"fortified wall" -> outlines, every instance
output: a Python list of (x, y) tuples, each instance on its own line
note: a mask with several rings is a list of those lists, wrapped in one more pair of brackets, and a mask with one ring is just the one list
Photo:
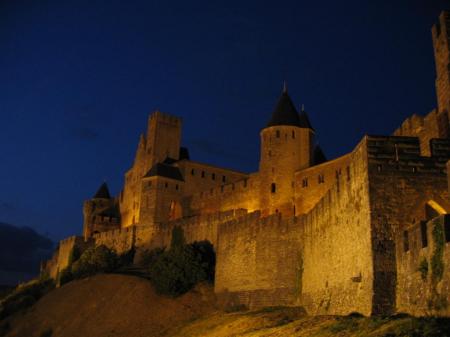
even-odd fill
[(429, 221), (421, 221), (405, 228), (396, 234), (397, 278), (397, 310), (401, 312), (407, 312), (417, 316), (427, 316), (431, 315), (450, 316), (450, 219), (450, 215), (442, 215)]

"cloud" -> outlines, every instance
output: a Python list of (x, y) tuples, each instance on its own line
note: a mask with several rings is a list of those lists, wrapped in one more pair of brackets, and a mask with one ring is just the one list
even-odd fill
[(95, 130), (89, 127), (84, 126), (86, 127), (81, 127), (74, 129), (73, 130), (73, 135), (77, 138), (86, 141), (94, 141), (99, 138), (99, 133)]
[(16, 210), (16, 205), (15, 207), (12, 203), (0, 200), (0, 210), (4, 212), (12, 212)]
[(8, 224), (0, 223), (0, 270), (14, 272), (24, 272), (37, 274), (39, 271), (41, 261), (49, 258), (50, 257), (54, 247), (53, 242), (49, 239), (39, 234), (32, 229), (27, 227), (18, 227)]

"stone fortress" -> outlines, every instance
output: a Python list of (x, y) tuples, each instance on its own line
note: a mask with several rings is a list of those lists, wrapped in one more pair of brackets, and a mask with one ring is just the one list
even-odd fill
[(188, 242), (207, 240), (213, 244), (217, 255), (215, 291), (224, 304), (245, 305), (251, 308), (280, 305), (301, 305), (311, 314), (344, 314), (359, 312), (366, 315), (405, 312), (417, 315), (433, 314), (450, 316), (450, 215), (448, 164), (450, 157), (450, 12), (443, 12), (432, 30), (436, 70), (437, 108), (424, 116), (412, 115), (390, 136), (367, 135), (347, 155), (328, 161), (315, 143), (315, 132), (305, 111), (298, 112), (285, 87), (266, 126), (260, 132), (261, 149), (258, 172), (248, 174), (191, 160), (187, 149), (181, 146), (181, 118), (157, 111), (149, 116), (147, 134), (140, 136), (134, 163), (125, 174), (124, 188), (117, 196), (111, 196), (106, 185), (102, 185), (94, 197), (84, 203), (83, 237), (71, 237), (61, 241), (52, 259), (43, 266), (54, 278), (68, 263), (70, 251), (75, 245), (81, 248), (103, 244), (123, 252), (135, 247), (137, 259), (141, 251), (170, 245), (171, 231), (176, 226), (182, 226)]

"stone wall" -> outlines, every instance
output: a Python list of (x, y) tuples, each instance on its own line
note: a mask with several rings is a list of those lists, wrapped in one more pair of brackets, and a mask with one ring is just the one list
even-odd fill
[(445, 165), (449, 153), (444, 157), (433, 156), (437, 154), (443, 155), (446, 151), (438, 151), (436, 146), (432, 145), (431, 152), (432, 157), (422, 157), (418, 138), (400, 137), (385, 137), (369, 136), (368, 141), (369, 173), (369, 183), (374, 267), (374, 301), (375, 311), (386, 312), (391, 312), (395, 310), (396, 287), (396, 278), (395, 235), (404, 228), (419, 221), (427, 218), (425, 205), (431, 200), (447, 210), (450, 210), (448, 200), (447, 181)]
[(193, 194), (184, 198), (183, 202), (184, 208), (188, 210), (188, 215), (197, 215), (209, 213), (224, 212), (236, 209), (246, 209), (250, 212), (259, 209), (259, 178), (257, 174), (253, 174), (248, 177), (241, 180), (210, 188)]
[(444, 11), (440, 16), (437, 24), (433, 26), (432, 32), (436, 71), (436, 87), (438, 106), (439, 112), (446, 113), (450, 116), (450, 11)]
[(418, 137), (420, 142), (420, 152), (422, 156), (431, 156), (430, 141), (434, 138), (445, 138), (447, 135), (447, 131), (446, 127), (448, 123), (446, 114), (439, 113), (436, 109), (424, 116), (422, 116), (415, 114), (405, 120), (402, 124), (393, 134), (395, 136), (414, 137)]
[(60, 241), (58, 246), (51, 260), (47, 261), (42, 267), (41, 272), (47, 273), (51, 277), (56, 280), (59, 272), (68, 267), (71, 253), (73, 248), (76, 246), (80, 253), (81, 253), (86, 249), (95, 243), (91, 240), (85, 241), (83, 237), (79, 236), (72, 236), (67, 238)]
[(330, 161), (296, 172), (295, 177), (295, 202), (296, 214), (305, 214), (311, 211), (311, 210), (333, 185), (335, 185), (337, 179), (349, 179), (350, 175), (349, 168), (350, 154), (346, 154), (346, 155)]
[(252, 308), (277, 305), (291, 305), (295, 303), (299, 290), (297, 286), (300, 275), (299, 254), (300, 225), (297, 218), (292, 218), (288, 220), (282, 219), (279, 214), (263, 218), (260, 217), (260, 212), (254, 212), (240, 218), (219, 225), (218, 235), (215, 291), (226, 306), (243, 305)]
[(347, 314), (355, 311), (367, 315), (372, 314), (373, 274), (371, 243), (371, 231), (368, 184), (367, 165), (366, 140), (364, 139), (349, 156), (345, 161), (350, 166), (350, 176), (339, 175), (335, 183), (310, 212), (302, 217), (302, 262), (301, 295), (298, 304), (303, 305), (310, 314)]
[[(450, 215), (442, 215), (432, 220), (419, 222), (400, 231), (396, 234), (397, 250), (397, 299), (396, 304), (398, 312), (405, 312), (416, 316), (433, 315), (450, 316), (450, 310)], [(439, 274), (439, 265), (443, 266), (443, 273)]]

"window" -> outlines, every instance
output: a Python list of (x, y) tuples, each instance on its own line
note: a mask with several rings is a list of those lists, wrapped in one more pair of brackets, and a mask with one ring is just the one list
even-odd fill
[(408, 252), (409, 250), (409, 238), (408, 231), (404, 231), (403, 234), (403, 240), (404, 248), (404, 252)]
[(271, 185), (271, 193), (276, 193), (276, 185), (277, 184), (273, 183)]
[(421, 221), (420, 224), (421, 236), (422, 248), (424, 248), (428, 246), (427, 229), (427, 222), (425, 221)]
[(226, 182), (226, 177), (224, 176), (222, 176), (222, 182)]
[(324, 183), (324, 175), (322, 174), (321, 173), (318, 177), (318, 182), (319, 184)]
[(295, 139), (295, 131), (292, 131), (292, 138)]
[(347, 181), (350, 181), (350, 167), (348, 166), (346, 167), (347, 177)]
[(179, 185), (177, 183), (175, 186), (176, 191), (177, 190), (179, 189)]
[(191, 171), (191, 175), (194, 176), (195, 175), (195, 171), (193, 168)]
[(202, 171), (201, 176), (203, 179), (205, 176), (205, 171)]
[(212, 173), (212, 180), (215, 180), (215, 173)]
[(168, 184), (169, 183), (165, 182), (165, 188), (168, 188)]
[(243, 183), (244, 188), (247, 187), (247, 180), (245, 179)]
[(278, 130), (276, 130), (276, 137), (279, 138), (280, 138), (280, 131)]
[(304, 187), (304, 188), (308, 186), (308, 179), (306, 178), (305, 177), (302, 181), (302, 187)]

